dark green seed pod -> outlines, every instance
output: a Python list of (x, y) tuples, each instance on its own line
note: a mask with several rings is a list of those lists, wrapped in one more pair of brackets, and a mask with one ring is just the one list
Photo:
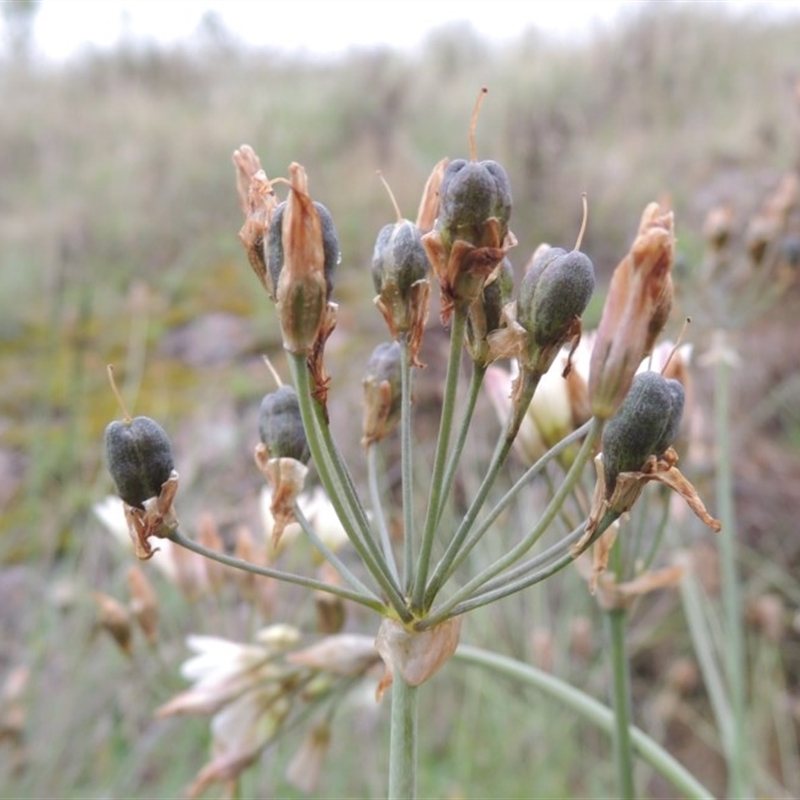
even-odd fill
[(259, 433), (261, 441), (268, 449), (270, 458), (292, 458), (305, 464), (309, 461), (311, 456), (304, 429), (297, 394), (292, 387), (285, 385), (267, 395), (262, 400), (259, 411)]
[[(329, 300), (332, 292), (336, 269), (341, 259), (341, 254), (338, 238), (331, 214), (324, 205), (315, 201), (313, 205), (319, 215), (322, 231), (324, 258), (324, 272), (326, 280), (327, 294)], [(269, 273), (273, 289), (272, 294), (274, 299), (278, 284), (278, 280), (284, 263), (282, 232), (282, 225), (287, 203), (284, 201), (278, 205), (272, 217), (267, 238), (266, 249), (266, 263)]]
[(595, 285), (594, 267), (590, 259), (580, 250), (565, 251), (561, 248), (551, 247), (536, 257), (521, 282), (517, 315), (518, 320), (533, 338), (533, 342), (538, 348), (562, 344), (574, 319), (581, 317), (593, 293)]
[(170, 442), (165, 430), (149, 417), (141, 416), (128, 420), (110, 422), (105, 431), (105, 444), (108, 468), (121, 499), (129, 505), (142, 509), (145, 500), (159, 495), (162, 486), (169, 478), (174, 466)]
[(503, 167), (495, 161), (476, 162), (457, 159), (448, 164), (443, 175), (440, 191), (440, 206), (438, 228), (445, 236), (445, 244), (451, 246), (456, 239), (463, 239), (477, 246), (482, 246), (483, 228), (490, 218), (496, 218), (501, 224), (500, 241), (505, 237), (512, 208), (512, 199), (509, 179)]
[(617, 477), (621, 472), (635, 472), (641, 470), (650, 455), (661, 456), (676, 438), (684, 406), (684, 388), (678, 381), (664, 378), (660, 373), (649, 371), (635, 376), (630, 390), (618, 411), (606, 424), (602, 437), (603, 457), (606, 481), (606, 495), (610, 497), (616, 485)]
[(423, 245), (421, 232), (414, 224), (407, 220), (403, 220), (397, 223), (385, 225), (381, 230), (376, 241), (372, 261), (372, 278), (377, 294), (390, 294), (393, 298), (397, 292), (402, 298), (407, 299), (412, 285), (417, 281), (425, 278), (430, 268), (428, 258)]
[(673, 444), (678, 437), (683, 412), (685, 403), (685, 391), (683, 385), (677, 379), (666, 379), (666, 383), (670, 393), (672, 400), (671, 412), (666, 422), (663, 434), (657, 443), (654, 452), (655, 455), (660, 456)]

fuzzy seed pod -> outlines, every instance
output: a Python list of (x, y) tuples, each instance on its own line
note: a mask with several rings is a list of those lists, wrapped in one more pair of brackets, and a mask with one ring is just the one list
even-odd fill
[(263, 398), (259, 411), (259, 433), (261, 441), (268, 451), (269, 458), (291, 458), (306, 464), (311, 456), (304, 429), (297, 394), (291, 386), (285, 385)]
[(640, 471), (650, 456), (661, 456), (672, 443), (677, 435), (683, 410), (685, 396), (683, 387), (677, 380), (664, 378), (659, 372), (647, 371), (635, 376), (629, 392), (615, 416), (610, 419), (605, 427), (602, 438), (603, 458), (606, 482), (606, 497), (612, 496), (619, 473)]
[(105, 430), (105, 442), (108, 468), (121, 499), (130, 506), (143, 509), (145, 500), (159, 495), (163, 484), (170, 478), (174, 465), (170, 442), (165, 430), (149, 417), (141, 416), (131, 419), (112, 421)]
[(395, 293), (404, 299), (408, 297), (411, 286), (417, 281), (425, 278), (430, 268), (429, 262), (423, 246), (421, 232), (414, 224), (407, 220), (402, 220), (394, 224), (387, 224), (381, 230), (376, 241), (372, 262), (372, 278), (377, 294), (392, 297)]
[(500, 164), (490, 160), (478, 162), (456, 159), (448, 164), (444, 171), (440, 192), (441, 197), (438, 226), (446, 247), (460, 238), (478, 247), (486, 245), (484, 227), (490, 218), (498, 219), (500, 226), (499, 241), (503, 240), (507, 232), (512, 206), (510, 183), (506, 172)]
[(376, 292), (375, 302), (385, 319), (393, 337), (397, 339), (400, 335), (411, 333), (413, 338), (420, 340), (428, 309), (429, 286), (427, 280), (430, 264), (423, 244), (421, 231), (411, 221), (403, 220), (394, 224), (388, 224), (381, 229), (375, 245), (372, 262), (372, 277)]
[(581, 251), (573, 250), (569, 252), (557, 247), (550, 247), (535, 258), (526, 273), (521, 283), (518, 305), (518, 320), (532, 336), (536, 346), (543, 347), (563, 343), (565, 335), (575, 318), (582, 315), (593, 293), (595, 284), (594, 268), (590, 259)]

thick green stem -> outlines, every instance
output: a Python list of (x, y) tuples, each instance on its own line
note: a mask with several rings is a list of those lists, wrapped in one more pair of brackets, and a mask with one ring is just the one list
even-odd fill
[[(507, 574), (486, 583), (481, 591), (454, 605), (451, 600), (432, 610), (429, 615), (415, 625), (415, 629), (422, 630), (430, 628), (449, 618), (458, 616), (516, 593), (549, 578), (566, 567), (570, 566), (580, 554), (586, 550), (620, 515), (613, 513), (607, 513), (600, 522), (591, 540), (582, 544), (579, 552), (574, 552), (573, 548), (584, 533), (585, 522), (561, 541), (538, 556), (516, 567)], [(552, 559), (549, 564), (546, 559)]]
[(726, 661), (732, 708), (732, 724), (725, 733), (726, 757), (728, 769), (728, 796), (732, 798), (745, 798), (753, 796), (748, 777), (750, 771), (746, 735), (746, 690), (745, 659), (742, 618), (742, 603), (740, 595), (737, 559), (736, 524), (733, 497), (733, 463), (730, 438), (729, 376), (730, 366), (721, 356), (715, 370), (715, 417), (717, 500), (722, 526), (720, 537), (723, 603), (726, 621)]
[(372, 442), (367, 446), (367, 462), (369, 491), (374, 521), (378, 531), (385, 560), (395, 581), (399, 584), (399, 576), (390, 535), (383, 510), (380, 488), (378, 480), (378, 471), (376, 462), (377, 456), (377, 448), (376, 443)]
[(402, 501), (404, 558), (403, 563), (404, 576), (402, 585), (407, 596), (412, 592), (414, 577), (413, 549), (415, 537), (413, 511), (413, 458), (412, 435), (412, 388), (411, 355), (407, 336), (403, 336), (400, 341), (401, 347), (401, 484)]
[(469, 535), (461, 551), (451, 566), (446, 576), (447, 579), (460, 565), (478, 541), (489, 529), (504, 510), (509, 507), (522, 489), (529, 484), (531, 480), (544, 470), (551, 461), (559, 456), (569, 447), (588, 433), (592, 424), (591, 420), (567, 436), (536, 461), (517, 481), (491, 510), (477, 527)]
[(602, 429), (602, 423), (596, 419), (588, 435), (565, 478), (530, 532), (510, 551), (480, 573), (457, 592), (453, 596), (448, 602), (453, 606), (472, 595), (485, 583), (516, 563), (538, 540), (552, 523), (567, 497), (573, 490), (579, 479), (585, 465), (591, 455), (595, 443)]
[[(579, 690), (551, 674), (502, 655), (485, 651), (479, 648), (461, 645), (454, 656), (460, 662), (483, 667), (532, 687), (563, 704), (605, 732), (612, 734), (614, 729), (614, 716), (608, 708)], [(632, 744), (639, 756), (668, 781), (689, 800), (713, 800), (713, 794), (656, 742), (639, 729), (631, 726), (629, 733)]]
[(417, 796), (417, 764), (418, 696), (419, 688), (408, 685), (399, 674), (395, 674), (391, 689), (390, 763), (388, 796), (389, 800), (414, 800)]
[(329, 593), (354, 602), (372, 609), (385, 616), (388, 610), (386, 605), (372, 595), (363, 594), (326, 583), (319, 580), (267, 567), (256, 565), (244, 560), (205, 547), (183, 535), (179, 530), (174, 530), (168, 537), (173, 543), (224, 565), (260, 576), (266, 577)]
[(372, 535), (365, 512), (357, 496), (350, 477), (334, 443), (322, 408), (312, 397), (309, 377), (305, 357), (301, 354), (287, 353), (296, 389), (307, 440), (318, 473), (332, 504), (350, 539), (366, 567), (384, 591), (392, 607), (400, 618), (407, 622), (411, 617), (401, 593)]
[[(454, 563), (459, 556), (465, 541), (511, 449), (541, 376), (528, 372), (523, 372), (518, 379), (521, 383), (515, 399), (516, 404), (495, 449), (492, 459), (485, 476), (474, 498), (446, 549), (431, 578), (425, 594), (424, 607), (429, 609), (436, 595), (450, 574)], [(473, 546), (478, 541), (473, 539)]]
[(438, 521), (441, 517), (444, 507), (444, 500), (448, 497), (452, 487), (469, 430), (477, 401), (486, 371), (486, 367), (479, 364), (474, 364), (464, 412), (459, 425), (454, 446), (449, 458), (443, 481), (442, 502), (438, 511)]
[(612, 608), (605, 613), (606, 622), (611, 645), (610, 656), (612, 671), (612, 694), (614, 717), (614, 725), (613, 740), (618, 782), (616, 796), (622, 800), (634, 800), (635, 795), (633, 753), (631, 734), (631, 706), (629, 665), (626, 648), (626, 628), (627, 614), (624, 608)]
[(412, 609), (421, 610), (423, 603), (435, 534), (439, 518), (439, 511), (443, 501), (444, 475), (451, 432), (467, 316), (467, 308), (455, 308), (451, 330), (450, 349), (440, 423), (424, 530), (413, 582)]
[(321, 554), (337, 571), (344, 580), (357, 592), (367, 595), (373, 595), (371, 591), (349, 568), (318, 536), (308, 520), (297, 505), (295, 505), (294, 513), (297, 521), (314, 546), (318, 549)]

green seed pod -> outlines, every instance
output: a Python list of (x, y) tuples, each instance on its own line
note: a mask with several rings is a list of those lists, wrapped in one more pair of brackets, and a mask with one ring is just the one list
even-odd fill
[[(324, 269), (327, 291), (327, 300), (332, 292), (336, 269), (341, 260), (341, 254), (338, 238), (331, 214), (323, 204), (315, 201), (313, 205), (319, 216), (322, 230), (324, 257)], [(267, 267), (273, 289), (272, 294), (274, 300), (284, 260), (282, 233), (282, 225), (287, 202), (285, 201), (278, 205), (273, 215), (269, 229), (265, 250)]]
[(581, 317), (593, 293), (595, 284), (594, 266), (588, 256), (579, 250), (566, 251), (561, 248), (550, 247), (535, 258), (522, 280), (519, 293), (517, 319), (532, 337), (532, 344), (539, 348), (562, 345), (574, 320)]
[(130, 506), (142, 509), (145, 500), (159, 495), (163, 484), (169, 479), (174, 466), (169, 438), (163, 428), (149, 417), (141, 416), (131, 419), (111, 422), (105, 429), (105, 444), (108, 468), (121, 499)]
[(505, 237), (512, 208), (512, 199), (509, 179), (503, 167), (496, 162), (490, 160), (478, 162), (456, 159), (448, 164), (444, 172), (440, 192), (440, 208), (437, 226), (443, 236), (443, 242), (447, 248), (457, 239), (462, 239), (476, 246), (484, 246), (484, 227), (489, 219), (494, 218), (501, 222), (500, 241)]
[(297, 394), (292, 387), (285, 385), (263, 398), (259, 411), (259, 433), (261, 441), (268, 450), (270, 458), (292, 458), (305, 464), (309, 461), (311, 456), (304, 429)]
[(677, 380), (664, 378), (660, 373), (649, 371), (635, 376), (630, 390), (618, 411), (607, 423), (603, 432), (602, 443), (606, 483), (606, 497), (612, 496), (619, 473), (640, 471), (650, 455), (661, 456), (671, 444), (677, 434), (683, 410), (685, 393), (682, 385)]
[(407, 219), (397, 223), (385, 225), (381, 230), (376, 241), (372, 261), (372, 276), (376, 293), (383, 296), (385, 300), (393, 300), (398, 294), (401, 299), (408, 301), (411, 286), (417, 281), (425, 278), (430, 268), (429, 262), (423, 245), (421, 231)]

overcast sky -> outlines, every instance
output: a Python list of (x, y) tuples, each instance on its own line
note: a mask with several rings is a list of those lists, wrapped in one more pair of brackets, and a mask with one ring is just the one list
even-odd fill
[[(387, 44), (408, 48), (419, 42), (430, 29), (454, 21), (468, 19), (482, 35), (494, 40), (512, 39), (531, 24), (558, 35), (579, 35), (612, 21), (621, 9), (649, 0), (548, 0), (542, 3), (531, 0), (258, 0), (77, 0), (42, 0), (35, 31), (37, 52), (55, 60), (67, 57), (87, 46), (112, 47), (123, 36), (168, 43), (190, 37), (207, 11), (214, 10), (228, 28), (250, 44), (321, 53), (335, 53), (354, 45)], [(724, 0), (695, 0), (706, 3), (719, 2), (740, 7), (792, 7), (800, 12), (800, 0), (732, 2)], [(657, 2), (672, 2), (676, 0), (650, 0)]]

